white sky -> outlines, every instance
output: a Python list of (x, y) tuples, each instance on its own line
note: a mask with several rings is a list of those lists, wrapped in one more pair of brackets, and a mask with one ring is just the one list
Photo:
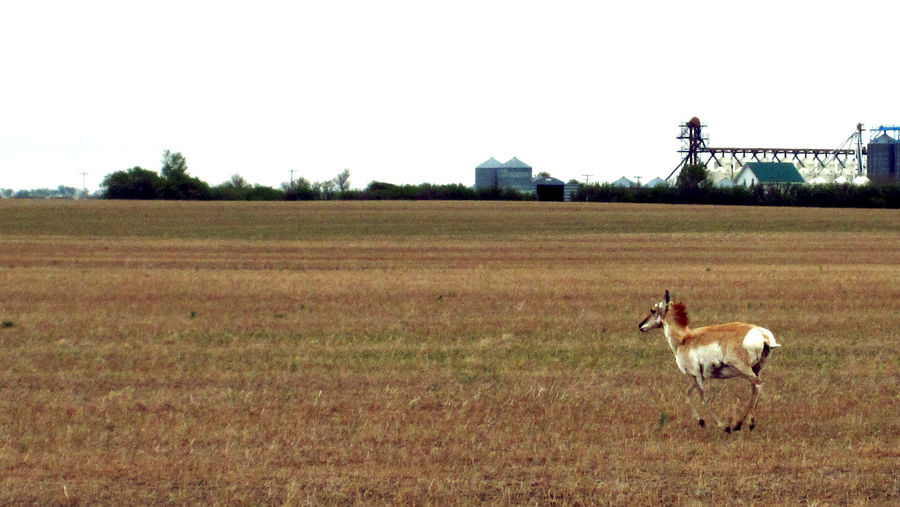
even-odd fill
[(290, 178), (290, 169), (312, 181), (326, 180), (349, 167), (352, 187), (361, 189), (373, 180), (401, 183), (474, 183), (474, 167), (492, 156), (503, 162), (514, 156), (565, 181), (592, 173), (591, 181), (667, 175), (679, 163), (678, 125), (696, 115), (706, 124), (711, 146), (837, 148), (861, 121), (868, 126), (900, 122), (900, 102), (894, 97), (900, 75), (896, 27), (900, 19), (900, 1), (681, 1), (677, 2), (344, 0), (302, 1), (92, 1), (0, 0), (0, 188), (81, 187), (83, 170), (89, 190), (96, 190), (106, 174), (136, 166), (159, 171), (163, 149), (184, 153), (190, 174), (216, 186), (237, 172), (250, 182), (276, 187)]

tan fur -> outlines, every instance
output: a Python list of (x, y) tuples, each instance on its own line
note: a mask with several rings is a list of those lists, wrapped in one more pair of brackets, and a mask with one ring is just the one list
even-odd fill
[[(706, 399), (704, 381), (708, 378), (722, 378), (745, 377), (751, 385), (751, 399), (743, 414), (730, 425), (724, 425), (712, 414), (718, 425), (727, 431), (738, 430), (749, 416), (751, 430), (755, 426), (754, 410), (761, 394), (761, 381), (757, 374), (771, 349), (779, 346), (770, 331), (748, 323), (738, 322), (707, 326), (694, 329), (690, 328), (686, 309), (683, 303), (669, 302), (668, 290), (664, 301), (653, 307), (650, 315), (638, 326), (642, 332), (657, 327), (663, 328), (680, 370), (693, 378), (687, 394), (697, 389), (705, 407), (711, 413)], [(692, 405), (692, 411), (700, 424), (705, 424)]]
[(687, 346), (697, 346), (706, 345), (710, 343), (720, 343), (729, 347), (735, 346), (740, 347), (744, 335), (754, 326), (750, 324), (741, 322), (735, 322), (724, 324), (707, 326), (695, 329), (691, 329), (685, 326), (683, 327), (673, 321), (669, 324), (674, 334), (680, 335), (680, 344)]

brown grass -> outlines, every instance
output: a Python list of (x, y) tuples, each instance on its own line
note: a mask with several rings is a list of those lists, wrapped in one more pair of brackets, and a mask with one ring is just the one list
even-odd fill
[[(900, 363), (893, 305), (900, 297), (900, 215), (893, 211), (505, 203), (307, 203), (298, 205), (193, 203), (28, 203), (1, 201), (0, 217), (0, 503), (54, 504), (243, 503), (258, 504), (384, 504), (559, 503), (896, 504), (900, 499)], [(783, 342), (765, 367), (757, 430), (730, 435), (694, 426), (682, 397), (689, 381), (679, 373), (661, 334), (640, 335), (636, 325), (666, 288), (685, 303), (696, 326), (738, 319), (765, 325)], [(713, 383), (716, 408), (726, 414), (750, 393), (746, 382)]]

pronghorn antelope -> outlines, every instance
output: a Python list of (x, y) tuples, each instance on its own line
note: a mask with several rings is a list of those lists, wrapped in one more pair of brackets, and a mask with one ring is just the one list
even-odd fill
[[(675, 356), (676, 362), (682, 373), (693, 377), (687, 393), (689, 406), (701, 427), (706, 424), (690, 401), (691, 390), (697, 389), (704, 406), (713, 417), (717, 425), (727, 432), (740, 430), (749, 415), (749, 430), (755, 427), (754, 411), (761, 393), (761, 381), (758, 375), (772, 348), (779, 347), (772, 332), (767, 329), (752, 324), (736, 322), (691, 329), (684, 304), (670, 301), (668, 289), (663, 300), (652, 307), (648, 316), (639, 325), (640, 332), (645, 332), (661, 327)], [(706, 379), (724, 379), (743, 376), (750, 382), (752, 389), (751, 399), (743, 414), (730, 425), (726, 425), (719, 421), (707, 403), (704, 383)]]

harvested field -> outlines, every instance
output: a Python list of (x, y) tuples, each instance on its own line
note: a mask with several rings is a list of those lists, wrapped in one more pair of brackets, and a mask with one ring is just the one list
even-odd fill
[[(159, 503), (320, 504), (624, 503), (831, 504), (900, 502), (900, 357), (894, 302), (900, 299), (900, 215), (899, 211), (558, 203), (406, 202), (218, 203), (0, 201), (0, 504), (155, 504)], [(764, 383), (756, 430), (729, 434), (696, 426), (683, 400), (689, 380), (680, 374), (661, 332), (640, 335), (636, 326), (666, 289), (685, 303), (696, 325), (743, 319), (772, 329), (781, 343), (762, 372)], [(750, 395), (746, 381), (712, 382), (715, 409), (729, 414)]]

